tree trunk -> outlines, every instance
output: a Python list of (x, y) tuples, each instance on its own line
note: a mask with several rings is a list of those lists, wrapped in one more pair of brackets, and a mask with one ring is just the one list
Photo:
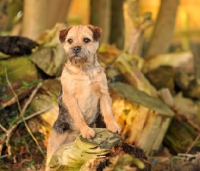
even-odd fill
[(134, 0), (136, 1), (130, 0), (126, 0), (123, 5), (123, 10), (125, 26), (125, 35), (124, 46), (124, 50), (129, 53), (139, 55), (140, 57), (141, 53), (143, 40), (143, 34), (144, 30), (152, 24), (151, 15), (150, 13), (146, 13), (141, 16), (140, 16), (138, 11), (139, 7), (138, 8), (139, 2), (139, 0)]
[(110, 27), (110, 14), (111, 4), (111, 0), (91, 0), (90, 5), (91, 6), (90, 13), (90, 23), (94, 25), (102, 28), (103, 32), (102, 36), (100, 41), (104, 43), (109, 43)]
[(24, 36), (34, 40), (36, 40), (42, 32), (46, 29), (47, 17), (47, 0), (25, 0), (24, 3), (24, 13), (22, 27), (22, 36)]
[(55, 1), (53, 0), (25, 0), (24, 3), (24, 13), (22, 27), (22, 35), (31, 39), (36, 40), (45, 29), (52, 29), (53, 26), (58, 22), (64, 22), (66, 18), (71, 2), (71, 0), (64, 1), (60, 0)]
[(111, 9), (111, 22), (110, 39), (110, 43), (115, 44), (117, 48), (122, 49), (123, 49), (124, 39), (124, 26), (123, 9), (123, 4), (124, 0), (112, 0)]
[(175, 23), (177, 9), (179, 4), (179, 0), (162, 0), (155, 27), (151, 38), (150, 43), (145, 55), (145, 58), (148, 59), (157, 55), (162, 54), (167, 52), (171, 42), (171, 39), (173, 35), (173, 30)]
[[(135, 45), (132, 45), (135, 44), (134, 38), (137, 33), (136, 24), (135, 22), (139, 16), (138, 11), (138, 6), (139, 0), (134, 1), (130, 0), (126, 0), (124, 3), (123, 8), (124, 13), (125, 27), (125, 35), (124, 50), (130, 53), (132, 53)], [(133, 42), (134, 40), (134, 43)]]
[(65, 21), (71, 4), (72, 0), (65, 0), (67, 1), (59, 0), (55, 0), (57, 1), (52, 0), (48, 0), (48, 10), (47, 8), (48, 17), (46, 18), (47, 22), (46, 28), (48, 29), (52, 29), (58, 21), (59, 22), (63, 22)]

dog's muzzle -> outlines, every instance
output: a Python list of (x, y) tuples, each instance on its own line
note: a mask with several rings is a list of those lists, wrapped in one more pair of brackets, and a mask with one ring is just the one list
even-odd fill
[(81, 47), (79, 46), (75, 46), (73, 49), (73, 51), (76, 55), (81, 51)]

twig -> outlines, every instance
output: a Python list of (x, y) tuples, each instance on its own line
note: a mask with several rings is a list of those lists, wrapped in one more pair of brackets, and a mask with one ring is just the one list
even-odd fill
[(6, 134), (4, 134), (1, 139), (0, 150), (0, 157), (2, 152), (3, 146), (3, 144), (6, 138)]
[(6, 80), (15, 98), (16, 99), (19, 111), (21, 111), (21, 107), (17, 96), (13, 89), (11, 84), (8, 78), (8, 76), (6, 68), (5, 67), (5, 72)]
[(42, 85), (41, 81), (37, 86), (32, 92), (30, 98), (29, 96), (28, 102), (27, 100), (24, 106), (20, 112), (20, 116), (24, 115), (24, 113), (27, 108), (31, 102), (33, 98), (36, 94), (39, 89)]
[(187, 155), (189, 153), (192, 148), (196, 143), (200, 137), (200, 132), (194, 141), (188, 149), (186, 153)]
[[(8, 143), (12, 134), (14, 130), (20, 123), (24, 122), (25, 119), (25, 121), (34, 117), (45, 112), (46, 111), (47, 111), (53, 107), (51, 104), (49, 107), (48, 105), (48, 107), (44, 109), (34, 113), (26, 117), (24, 117), (24, 120), (22, 119), (17, 122), (13, 125), (7, 130), (1, 125), (0, 127), (3, 131), (4, 128), (4, 131), (6, 134), (5, 138), (6, 137), (7, 144)], [(0, 156), (1, 154), (1, 147), (0, 149)], [(3, 141), (2, 139), (2, 145), (3, 143), (4, 139)]]
[[(26, 109), (30, 103), (40, 87), (41, 87), (42, 83), (39, 83), (35, 90), (31, 93), (31, 95), (28, 100), (25, 104), (22, 110), (17, 96), (13, 89), (9, 80), (8, 77), (7, 72), (5, 67), (5, 73), (7, 82), (12, 92), (16, 99), (20, 113), (20, 117), (21, 116), (27, 130), (38, 147), (39, 150), (42, 154), (44, 157), (44, 153), (37, 140), (32, 133), (30, 129), (24, 119), (24, 113)], [(12, 153), (11, 152), (11, 148), (9, 144), (9, 141), (11, 137), (12, 133), (11, 131), (7, 136), (6, 141), (6, 145), (8, 149), (8, 154), (10, 157)], [(16, 126), (14, 125), (13, 125), (15, 130)]]
[(0, 127), (6, 134), (7, 130), (6, 128), (4, 128), (0, 123)]
[(199, 132), (200, 132), (200, 128), (198, 124), (194, 123), (192, 120), (187, 120), (188, 124), (189, 124), (195, 129)]

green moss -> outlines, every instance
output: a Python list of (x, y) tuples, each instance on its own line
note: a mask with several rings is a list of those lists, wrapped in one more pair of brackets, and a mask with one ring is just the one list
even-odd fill
[(17, 82), (26, 81), (28, 82), (33, 80), (37, 80), (38, 78), (37, 70), (35, 66), (31, 61), (29, 58), (25, 57), (19, 57), (15, 58), (11, 58), (6, 60), (1, 60), (0, 63), (0, 79), (3, 84), (7, 83), (6, 78), (6, 73), (7, 71), (8, 78), (10, 82)]

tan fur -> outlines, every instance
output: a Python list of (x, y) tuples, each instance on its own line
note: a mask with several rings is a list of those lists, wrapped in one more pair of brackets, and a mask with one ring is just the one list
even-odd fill
[[(100, 107), (107, 129), (113, 132), (120, 132), (120, 128), (116, 122), (113, 115), (112, 110), (112, 102), (108, 90), (107, 81), (106, 76), (103, 69), (100, 65), (97, 60), (97, 56), (96, 52), (99, 46), (98, 40), (101, 34), (101, 29), (90, 25), (88, 26), (72, 26), (60, 32), (60, 41), (64, 43), (64, 48), (68, 56), (68, 61), (65, 65), (61, 77), (61, 81), (63, 94), (62, 95), (62, 99), (64, 103), (67, 107), (70, 115), (74, 121), (74, 125), (77, 131), (80, 131), (83, 137), (87, 138), (91, 138), (95, 136), (94, 130), (88, 126), (91, 122), (95, 120), (96, 116), (98, 103), (100, 103)], [(52, 149), (50, 153), (53, 154), (57, 150), (58, 146), (62, 145), (66, 138), (69, 138), (64, 134), (60, 134), (53, 132), (49, 143)], [(81, 51), (76, 55), (74, 55), (73, 50), (74, 47), (81, 47)], [(91, 41), (88, 43), (83, 42), (84, 38), (87, 38)], [(74, 43), (69, 43), (70, 38)]]

